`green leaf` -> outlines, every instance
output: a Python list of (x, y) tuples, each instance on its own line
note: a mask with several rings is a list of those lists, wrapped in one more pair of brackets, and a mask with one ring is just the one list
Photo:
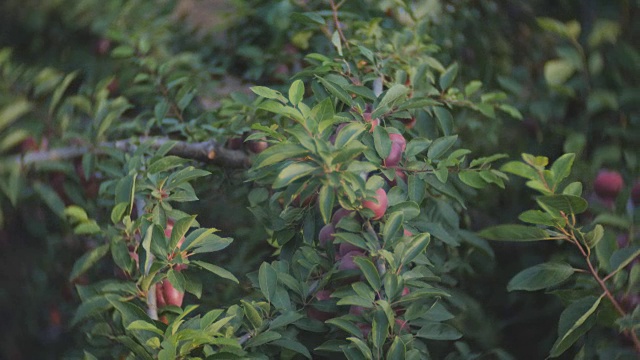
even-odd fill
[(283, 103), (287, 103), (287, 100), (279, 91), (273, 90), (267, 87), (261, 86), (255, 86), (250, 88), (250, 90), (256, 94), (265, 98), (270, 99), (277, 100)]
[(388, 157), (390, 153), (391, 147), (391, 141), (388, 133), (384, 127), (380, 126), (376, 126), (373, 131), (374, 145), (376, 151), (380, 157), (380, 158), (384, 159)]
[(121, 202), (114, 206), (111, 213), (111, 221), (115, 224), (119, 224), (122, 220), (129, 205), (129, 203), (125, 202)]
[(534, 291), (543, 289), (557, 285), (563, 282), (571, 276), (576, 271), (571, 266), (565, 263), (555, 262), (550, 262), (533, 266), (520, 272), (511, 279), (507, 286), (507, 291), (521, 290), (530, 291)]
[(398, 212), (394, 212), (388, 215), (387, 219), (384, 225), (384, 228), (382, 232), (383, 239), (385, 243), (389, 242), (397, 234), (401, 227), (404, 220), (403, 212), (399, 211)]
[(258, 329), (262, 326), (263, 320), (259, 312), (254, 305), (244, 300), (240, 300), (240, 301), (243, 306), (244, 312), (246, 316), (249, 320), (254, 328), (254, 329)]
[(546, 62), (544, 66), (544, 75), (545, 79), (549, 86), (553, 87), (562, 85), (575, 73), (576, 69), (572, 63), (568, 60), (564, 59), (554, 59)]
[(110, 309), (113, 307), (111, 301), (116, 300), (120, 297), (112, 294), (100, 294), (85, 300), (80, 304), (76, 310), (71, 322), (71, 326), (74, 326), (80, 322), (91, 316), (101, 313)]
[(339, 318), (334, 318), (326, 321), (327, 324), (329, 324), (333, 325), (346, 332), (355, 336), (361, 336), (362, 334), (360, 330), (353, 322), (349, 321)]
[(40, 182), (36, 182), (32, 185), (34, 189), (49, 208), (58, 216), (64, 219), (65, 204), (58, 195), (52, 188), (47, 185)]
[(506, 104), (502, 104), (498, 105), (498, 108), (509, 115), (513, 118), (520, 120), (524, 118), (518, 109), (510, 105)]
[(267, 166), (275, 164), (286, 160), (304, 156), (308, 154), (308, 150), (297, 144), (280, 143), (269, 147), (262, 152), (257, 156), (253, 166), (254, 169), (258, 169)]
[(566, 215), (575, 214), (580, 214), (588, 209), (588, 202), (584, 199), (580, 197), (571, 195), (549, 195), (537, 197), (536, 199), (538, 203), (542, 208), (551, 213), (555, 213), (554, 210), (563, 211)]
[(399, 336), (395, 336), (393, 341), (386, 354), (386, 360), (406, 360), (406, 346)]
[(429, 244), (431, 238), (429, 233), (422, 233), (413, 237), (411, 241), (405, 249), (403, 253), (401, 262), (406, 265), (416, 258), (420, 254), (424, 252)]
[(190, 263), (200, 267), (218, 276), (232, 281), (239, 284), (238, 280), (232, 273), (225, 269), (216, 265), (208, 263), (202, 261), (192, 260)]
[(10, 125), (19, 118), (31, 110), (32, 106), (26, 99), (15, 99), (11, 103), (0, 110), (0, 131), (1, 131)]
[(328, 184), (324, 184), (321, 188), (318, 195), (318, 202), (320, 209), (321, 215), (325, 224), (327, 224), (331, 221), (332, 211), (334, 204), (335, 196), (333, 188)]
[(382, 349), (389, 334), (389, 320), (386, 315), (384, 311), (379, 310), (374, 313), (372, 328), (371, 333), (371, 337), (374, 348), (378, 349)]
[(313, 359), (307, 348), (301, 343), (292, 339), (283, 338), (272, 342), (273, 345), (290, 350), (302, 355), (308, 359)]
[(170, 155), (164, 156), (159, 158), (155, 161), (151, 163), (147, 169), (148, 173), (153, 174), (158, 173), (164, 171), (168, 171), (178, 167), (182, 165), (188, 161), (188, 160), (179, 157), (177, 156)]
[(268, 331), (261, 333), (250, 339), (246, 344), (247, 347), (255, 347), (269, 343), (270, 343), (281, 338), (283, 336), (282, 335), (274, 331)]
[(62, 97), (66, 91), (71, 82), (75, 79), (79, 72), (80, 71), (74, 71), (74, 72), (67, 74), (64, 79), (54, 92), (51, 99), (49, 107), (49, 115), (52, 116), (57, 107)]
[(594, 227), (595, 228), (583, 236), (586, 244), (589, 248), (594, 248), (601, 239), (603, 238), (604, 234), (604, 228), (602, 225), (598, 224)]
[(391, 88), (387, 90), (385, 94), (378, 104), (376, 109), (389, 105), (393, 103), (400, 98), (404, 96), (409, 93), (409, 88), (401, 84), (394, 84)]
[(301, 80), (297, 80), (295, 81), (294, 81), (289, 89), (289, 101), (290, 101), (292, 105), (297, 106), (302, 100), (304, 95), (305, 87), (304, 89), (304, 84)]
[(424, 321), (421, 329), (420, 329), (416, 335), (418, 337), (431, 340), (438, 340), (442, 341), (451, 340), (456, 340), (462, 337), (462, 335), (457, 329), (450, 325), (444, 323), (434, 322), (428, 322)]
[(335, 142), (335, 148), (342, 148), (351, 141), (358, 138), (360, 134), (364, 132), (366, 128), (363, 124), (354, 122), (347, 125), (337, 134)]
[(164, 333), (153, 324), (143, 320), (135, 320), (128, 325), (126, 329), (130, 331), (133, 330), (139, 330), (150, 331), (162, 336), (163, 334)]
[(551, 214), (538, 210), (527, 210), (519, 215), (518, 219), (524, 222), (531, 223), (531, 224), (540, 225), (553, 226), (555, 225), (554, 218)]
[(433, 160), (437, 160), (442, 158), (451, 147), (456, 143), (458, 137), (456, 134), (451, 136), (447, 136), (436, 139), (431, 143), (428, 149), (427, 154), (428, 158)]
[(451, 65), (450, 65), (446, 70), (440, 77), (439, 82), (441, 90), (444, 91), (448, 89), (451, 86), (457, 75), (458, 69), (458, 65), (459, 64), (455, 63)]
[(558, 357), (563, 353), (595, 324), (595, 317), (590, 317), (597, 309), (603, 296), (597, 298), (590, 296), (574, 302), (567, 307), (562, 313), (559, 320), (558, 333), (559, 337), (554, 344), (550, 352), (550, 357)]
[(109, 252), (109, 244), (104, 244), (93, 249), (85, 254), (75, 262), (73, 268), (69, 277), (69, 280), (72, 281), (82, 274), (88, 270), (104, 256)]
[(281, 170), (272, 185), (273, 188), (276, 189), (284, 187), (297, 180), (301, 178), (309, 175), (319, 169), (315, 166), (311, 165), (308, 163), (292, 163)]
[(444, 135), (447, 136), (451, 135), (453, 131), (454, 121), (451, 112), (444, 107), (438, 106), (434, 106), (433, 110)]
[(339, 85), (331, 81), (320, 77), (316, 77), (320, 82), (328, 91), (339, 99), (339, 100), (348, 105), (351, 106), (353, 101), (351, 97), (346, 90)]
[(363, 257), (354, 257), (353, 259), (354, 263), (358, 266), (364, 275), (367, 281), (375, 291), (379, 290), (381, 286), (381, 280), (380, 276), (376, 267), (371, 260)]
[(611, 256), (609, 261), (609, 265), (610, 273), (616, 273), (628, 265), (633, 261), (640, 256), (640, 246), (636, 245), (616, 250)]
[(500, 169), (501, 171), (513, 174), (530, 180), (534, 180), (538, 179), (538, 175), (536, 171), (530, 166), (524, 163), (517, 161), (512, 161), (503, 165)]
[(582, 183), (578, 182), (573, 182), (569, 184), (563, 189), (562, 194), (566, 195), (581, 196), (582, 194), (583, 188)]
[(550, 169), (553, 173), (555, 188), (559, 185), (562, 180), (569, 176), (572, 168), (575, 157), (575, 154), (571, 153), (563, 155), (555, 161), (552, 165)]
[(459, 179), (464, 183), (474, 188), (481, 189), (485, 188), (487, 185), (486, 181), (482, 177), (479, 172), (472, 170), (466, 170), (464, 171), (460, 171), (458, 174)]
[(487, 228), (480, 231), (478, 235), (489, 240), (500, 241), (528, 241), (549, 240), (553, 239), (546, 233), (546, 231), (540, 228), (523, 225), (513, 224), (506, 224)]
[(293, 311), (288, 311), (278, 316), (269, 323), (269, 329), (275, 329), (283, 327), (295, 322), (300, 319), (304, 317), (303, 315), (297, 312)]
[(272, 266), (267, 263), (263, 263), (260, 267), (258, 275), (259, 285), (260, 289), (262, 293), (265, 297), (268, 302), (271, 302), (276, 292), (277, 280), (278, 279), (276, 270), (274, 270)]

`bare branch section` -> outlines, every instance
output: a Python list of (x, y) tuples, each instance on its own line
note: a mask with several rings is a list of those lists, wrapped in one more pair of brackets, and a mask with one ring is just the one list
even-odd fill
[[(251, 159), (243, 150), (230, 150), (214, 140), (196, 143), (190, 143), (182, 141), (177, 141), (173, 148), (169, 152), (169, 154), (227, 168), (248, 168), (251, 164)], [(166, 138), (139, 138), (141, 139), (122, 140), (111, 142), (104, 142), (93, 148), (82, 146), (77, 146), (54, 149), (48, 151), (36, 152), (31, 152), (21, 155), (15, 157), (15, 162), (26, 165), (50, 161), (70, 159), (79, 157), (88, 152), (93, 152), (97, 154), (103, 153), (103, 148), (113, 148), (127, 152), (134, 152), (139, 143), (151, 142), (152, 146), (157, 149), (171, 140)]]

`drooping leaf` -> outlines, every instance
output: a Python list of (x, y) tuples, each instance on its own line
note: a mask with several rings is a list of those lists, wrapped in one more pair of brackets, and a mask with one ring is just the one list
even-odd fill
[(558, 357), (563, 353), (594, 325), (596, 319), (592, 316), (599, 306), (602, 297), (597, 297), (590, 296), (574, 302), (567, 307), (562, 313), (560, 317), (558, 329), (558, 338), (554, 344), (550, 352), (550, 357)]

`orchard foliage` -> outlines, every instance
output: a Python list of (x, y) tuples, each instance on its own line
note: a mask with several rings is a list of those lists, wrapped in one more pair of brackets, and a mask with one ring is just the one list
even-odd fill
[[(513, 308), (521, 294), (499, 296), (503, 291), (545, 291), (561, 300), (563, 310), (552, 314), (558, 337), (530, 340), (539, 356), (614, 359), (635, 358), (639, 351), (639, 215), (637, 139), (639, 120), (632, 83), (638, 73), (619, 57), (638, 58), (639, 54), (627, 42), (633, 25), (602, 19), (585, 25), (540, 16), (521, 23), (536, 29), (536, 40), (545, 45), (539, 68), (522, 65), (525, 55), (509, 57), (497, 49), (510, 40), (503, 28), (468, 31), (483, 15), (505, 27), (500, 10), (525, 12), (528, 8), (516, 1), (501, 8), (494, 2), (248, 1), (226, 2), (61, 0), (45, 5), (8, 1), (0, 9), (16, 18), (6, 20), (38, 40), (21, 47), (8, 31), (0, 40), (13, 45), (0, 50), (0, 223), (9, 231), (43, 242), (47, 252), (26, 264), (45, 281), (27, 280), (28, 290), (47, 300), (23, 304), (26, 323), (46, 322), (45, 342), (58, 342), (62, 331), (71, 339), (59, 353), (72, 358), (213, 359), (420, 359), (517, 358), (523, 354), (502, 339), (508, 322), (524, 329), (528, 309), (497, 322), (496, 307)], [(513, 254), (507, 271), (498, 253), (504, 241), (552, 243), (550, 253), (524, 247), (539, 264)], [(215, 18), (208, 28), (196, 17), (200, 11), (217, 13), (227, 6), (235, 16)], [(501, 196), (519, 186), (508, 174), (521, 178), (537, 195)], [(537, 150), (549, 141), (544, 156), (530, 155), (529, 143)], [(603, 132), (602, 118), (617, 125)], [(486, 279), (512, 277), (508, 284)], [(553, 127), (554, 116), (568, 119)], [(532, 138), (519, 137), (522, 126)]]

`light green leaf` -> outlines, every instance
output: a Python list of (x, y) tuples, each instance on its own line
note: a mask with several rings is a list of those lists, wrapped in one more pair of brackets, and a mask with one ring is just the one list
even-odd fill
[(292, 163), (281, 170), (272, 185), (274, 189), (282, 188), (299, 179), (309, 175), (319, 169), (315, 166), (311, 165), (308, 163)]
[(328, 184), (324, 184), (321, 188), (318, 195), (318, 202), (320, 209), (321, 215), (325, 224), (328, 224), (331, 220), (332, 211), (334, 204), (335, 196), (334, 189)]
[(289, 89), (289, 101), (290, 101), (292, 105), (297, 106), (302, 100), (304, 95), (305, 87), (304, 89), (304, 84), (301, 80), (297, 80), (295, 81), (294, 81)]

